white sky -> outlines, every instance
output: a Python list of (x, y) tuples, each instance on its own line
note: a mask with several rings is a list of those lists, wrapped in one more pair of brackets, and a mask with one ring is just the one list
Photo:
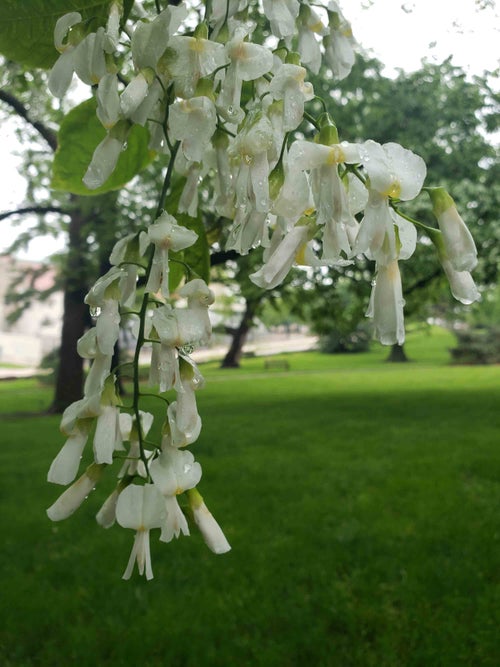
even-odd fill
[[(386, 74), (391, 75), (399, 68), (409, 71), (418, 69), (423, 58), (439, 63), (452, 54), (454, 64), (459, 65), (471, 74), (480, 74), (484, 71), (492, 72), (500, 67), (500, 9), (487, 7), (479, 11), (480, 4), (489, 4), (485, 0), (357, 0), (339, 0), (339, 4), (352, 24), (354, 34), (361, 47), (374, 55), (386, 65)], [(15, 151), (15, 141), (12, 136), (12, 126), (6, 122), (0, 129), (0, 144), (3, 149), (0, 164), (0, 212), (21, 206), (25, 188), (23, 180), (17, 173), (18, 158), (13, 155)], [(27, 252), (22, 253), (21, 257), (36, 260), (42, 259), (63, 247), (65, 239), (41, 238), (31, 243)], [(12, 241), (23, 226), (15, 227), (9, 220), (1, 221), (0, 252)]]

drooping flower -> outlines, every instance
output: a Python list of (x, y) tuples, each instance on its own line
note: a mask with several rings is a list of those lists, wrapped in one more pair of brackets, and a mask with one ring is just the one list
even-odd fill
[(249, 200), (257, 212), (268, 212), (270, 204), (269, 199), (269, 168), (268, 151), (273, 147), (273, 128), (268, 118), (260, 111), (246, 117), (245, 124), (234, 140), (229, 149), (230, 156), (238, 166), (235, 174), (234, 185), (236, 196), (236, 206), (245, 207)]
[(154, 484), (147, 484), (141, 486), (131, 484), (120, 493), (116, 506), (116, 520), (122, 527), (136, 530), (134, 542), (130, 557), (122, 579), (130, 579), (136, 561), (140, 575), (144, 574), (148, 580), (153, 579), (150, 550), (149, 535), (151, 529), (161, 527), (165, 519), (165, 505), (163, 497)]
[[(347, 258), (351, 255), (350, 228), (357, 230), (357, 224), (349, 205), (348, 195), (338, 172), (338, 164), (343, 163), (359, 163), (359, 146), (345, 142), (328, 145), (320, 143), (315, 144), (300, 140), (293, 143), (288, 154), (289, 170), (288, 179), (293, 182), (293, 174), (300, 170), (308, 170), (311, 174), (312, 192), (317, 213), (316, 218), (317, 225), (324, 225), (323, 240), (323, 258), (334, 262), (342, 261), (341, 253)], [(331, 127), (338, 141), (335, 128)]]
[(154, 69), (169, 43), (171, 37), (179, 27), (184, 19), (187, 15), (187, 10), (184, 4), (177, 6), (169, 6), (159, 14), (156, 17), (153, 21), (138, 21), (131, 40), (131, 47), (133, 60), (137, 69), (149, 67)]
[(403, 298), (400, 273), (397, 259), (387, 264), (377, 265), (376, 277), (373, 283), (369, 307), (366, 313), (373, 321), (376, 338), (384, 345), (404, 344), (405, 335), (403, 308), (405, 302)]
[(263, 5), (264, 13), (270, 22), (272, 34), (281, 39), (285, 39), (291, 37), (295, 31), (295, 21), (299, 14), (300, 4), (298, 0), (263, 0)]
[(299, 18), (297, 23), (298, 33), (298, 51), (300, 55), (302, 64), (315, 74), (319, 73), (322, 59), (319, 42), (316, 38), (316, 35), (323, 35), (327, 34), (328, 30), (323, 24), (320, 17), (313, 8), (306, 4), (302, 3), (300, 9)]
[(477, 264), (477, 250), (472, 236), (465, 223), (458, 212), (453, 199), (443, 187), (427, 189), (433, 205), (433, 212), (437, 220), (448, 259), (455, 271), (460, 272), (472, 271)]
[(163, 525), (160, 540), (170, 542), (174, 537), (178, 538), (180, 534), (189, 535), (189, 530), (186, 519), (178, 503), (176, 496), (197, 485), (201, 478), (201, 465), (195, 461), (191, 452), (170, 446), (162, 447), (161, 455), (150, 465), (150, 473), (154, 483), (165, 499), (166, 519)]
[(361, 161), (368, 176), (369, 199), (352, 254), (365, 253), (379, 263), (389, 263), (398, 257), (393, 216), (389, 206), (389, 197), (406, 201), (418, 196), (426, 175), (426, 165), (421, 157), (395, 143), (379, 144), (369, 139), (360, 148)]
[(93, 423), (93, 419), (77, 419), (74, 428), (63, 446), (53, 461), (48, 472), (47, 478), (48, 482), (64, 485), (71, 483), (76, 477), (84, 448), (88, 438), (89, 432)]
[(169, 131), (172, 139), (181, 141), (181, 149), (187, 160), (198, 162), (202, 161), (208, 145), (217, 125), (217, 118), (214, 104), (208, 97), (200, 96), (189, 99), (176, 101), (170, 106), (169, 115)]
[(314, 98), (314, 91), (311, 83), (305, 81), (305, 77), (307, 73), (305, 68), (295, 64), (287, 63), (283, 63), (276, 72), (270, 84), (269, 92), (275, 100), (283, 100), (283, 130), (286, 132), (296, 129), (303, 120), (305, 102)]
[(76, 49), (84, 35), (79, 33), (78, 29), (73, 30), (71, 29), (81, 23), (82, 17), (80, 13), (76, 12), (70, 12), (60, 17), (56, 23), (54, 30), (54, 43), (55, 47), (61, 54), (51, 70), (48, 81), (48, 87), (53, 96), (61, 98), (66, 93), (72, 81), (74, 70), (74, 62)]
[(174, 36), (170, 41), (169, 45), (175, 54), (174, 58), (167, 60), (168, 68), (175, 83), (175, 91), (177, 95), (186, 99), (192, 98), (195, 94), (197, 85), (200, 79), (208, 76), (228, 62), (227, 56), (225, 52), (224, 45), (208, 39), (206, 25), (202, 24), (195, 30), (194, 36)]
[(177, 224), (176, 219), (167, 212), (165, 210), (148, 229), (148, 234), (150, 241), (154, 244), (155, 248), (152, 267), (146, 287), (147, 292), (157, 293), (161, 287), (161, 292), (167, 299), (169, 295), (168, 276), (169, 271), (168, 256), (169, 250), (176, 252), (184, 249), (194, 244), (198, 236), (195, 232)]
[(356, 46), (356, 42), (353, 36), (351, 26), (342, 13), (338, 5), (334, 0), (330, 0), (328, 7), (329, 25), (330, 33), (324, 36), (323, 41), (325, 52), (325, 59), (332, 72), (334, 79), (341, 80), (348, 76), (351, 70), (355, 60), (354, 50)]
[[(130, 444), (126, 460), (123, 465), (118, 474), (118, 478), (137, 475), (146, 478), (147, 472), (144, 463), (141, 458), (139, 434), (137, 421), (135, 416), (127, 420), (126, 424), (121, 418), (126, 415), (120, 415), (120, 433), (123, 440), (128, 440)], [(140, 425), (142, 438), (146, 437), (153, 423), (154, 419), (153, 414), (139, 410), (140, 420)]]
[(230, 123), (239, 124), (243, 119), (245, 114), (240, 106), (242, 85), (243, 81), (251, 81), (257, 79), (270, 71), (273, 65), (273, 56), (270, 50), (263, 46), (249, 42), (244, 41), (248, 33), (248, 28), (240, 24), (235, 30), (233, 37), (225, 46), (226, 53), (231, 62), (226, 71), (217, 102), (218, 112)]
[(267, 289), (272, 289), (281, 283), (285, 278), (296, 260), (304, 250), (308, 242), (314, 234), (315, 230), (315, 225), (310, 222), (307, 218), (302, 218), (292, 229), (285, 234), (281, 241), (267, 259), (262, 267), (257, 271), (250, 275), (252, 282), (262, 288)]
[(113, 454), (115, 450), (123, 450), (122, 438), (120, 426), (120, 420), (119, 399), (116, 393), (114, 376), (108, 376), (105, 382), (100, 403), (100, 411), (97, 419), (95, 432), (93, 441), (94, 457), (96, 463), (102, 463), (113, 464)]
[(59, 497), (47, 510), (48, 517), (53, 521), (60, 521), (65, 519), (72, 515), (80, 506), (90, 493), (95, 487), (101, 475), (104, 466), (95, 463), (90, 465), (82, 476), (62, 493)]
[(228, 552), (231, 548), (222, 530), (204, 502), (203, 498), (196, 488), (189, 489), (187, 493), (194, 520), (201, 533), (204, 540), (211, 551), (216, 554), (220, 554)]
[(114, 124), (104, 139), (99, 143), (94, 151), (90, 164), (82, 180), (86, 187), (91, 190), (95, 190), (105, 183), (114, 171), (121, 153), (126, 142), (131, 126), (129, 122), (125, 120), (120, 120)]

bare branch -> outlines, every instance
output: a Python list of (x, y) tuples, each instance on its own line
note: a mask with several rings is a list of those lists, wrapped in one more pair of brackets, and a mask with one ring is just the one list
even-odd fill
[(31, 206), (8, 211), (0, 214), (0, 221), (14, 215), (20, 215), (32, 213), (40, 214), (53, 213), (57, 213), (62, 214), (69, 215), (68, 211), (65, 210), (59, 207), (47, 206)]
[(5, 102), (7, 104), (21, 117), (35, 129), (46, 141), (54, 152), (57, 148), (57, 135), (43, 123), (30, 118), (28, 110), (20, 100), (12, 94), (3, 89), (0, 89), (0, 100)]

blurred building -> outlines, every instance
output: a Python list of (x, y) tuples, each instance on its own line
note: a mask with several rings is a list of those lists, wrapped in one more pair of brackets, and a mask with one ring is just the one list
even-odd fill
[(18, 308), (16, 303), (7, 303), (9, 293), (19, 294), (26, 291), (44, 292), (54, 287), (56, 275), (55, 269), (39, 262), (21, 260), (3, 254), (0, 258), (0, 363), (30, 366), (37, 366), (45, 355), (60, 345), (61, 326), (63, 309), (63, 294), (61, 290), (55, 291), (43, 300), (32, 298), (29, 306), (24, 309), (20, 317), (13, 322), (9, 322), (9, 315)]

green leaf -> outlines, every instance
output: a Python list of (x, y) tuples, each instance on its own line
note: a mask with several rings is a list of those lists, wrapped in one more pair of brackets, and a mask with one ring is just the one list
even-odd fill
[(148, 149), (149, 133), (145, 128), (135, 125), (129, 133), (126, 150), (121, 154), (114, 172), (103, 186), (91, 191), (83, 184), (82, 179), (90, 163), (95, 147), (106, 137), (106, 132), (96, 116), (96, 103), (94, 99), (90, 99), (77, 106), (66, 115), (62, 122), (58, 136), (58, 148), (54, 157), (51, 187), (55, 190), (60, 190), (79, 195), (97, 195), (120, 188), (130, 180), (150, 163), (155, 154)]
[(83, 19), (96, 19), (92, 25), (93, 29), (106, 24), (109, 4), (109, 0), (0, 0), (0, 52), (7, 58), (31, 67), (50, 68), (59, 55), (54, 46), (53, 39), (53, 32), (57, 19), (67, 13), (76, 11), (80, 13)]

